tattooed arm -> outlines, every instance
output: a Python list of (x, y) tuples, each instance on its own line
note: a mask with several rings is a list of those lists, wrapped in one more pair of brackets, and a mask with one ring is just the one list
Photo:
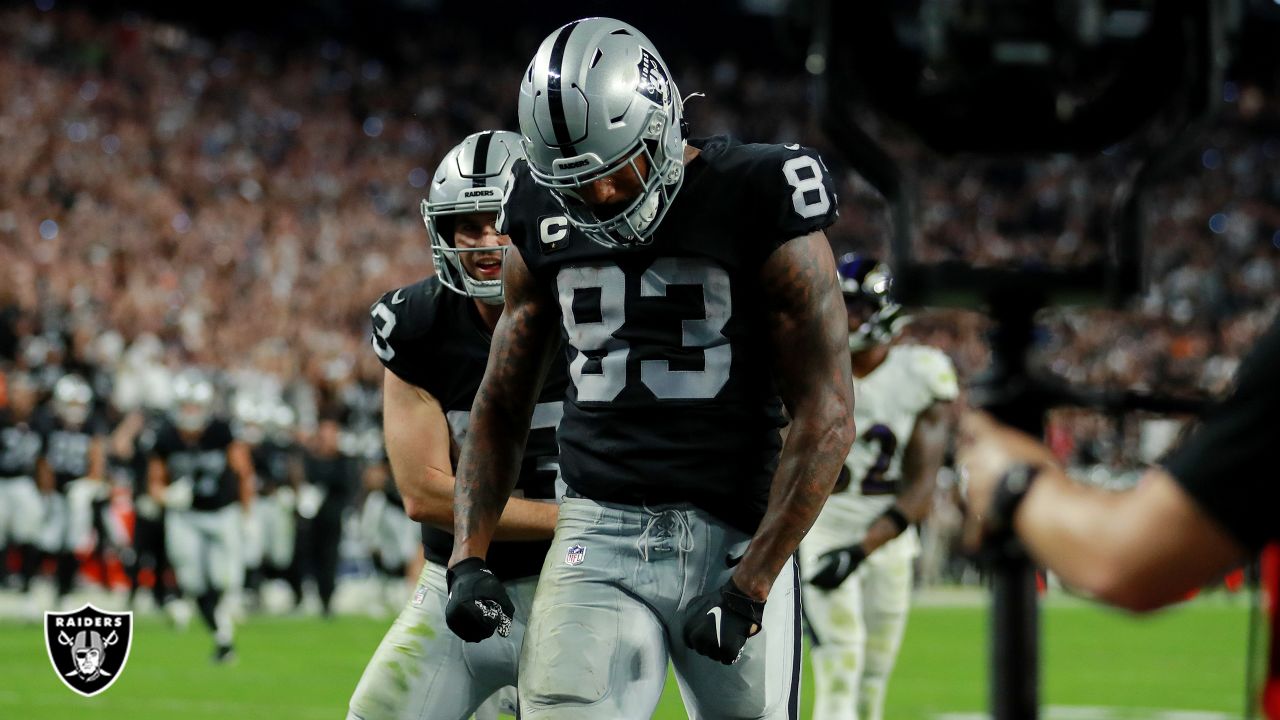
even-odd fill
[(471, 557), (484, 558), (518, 474), (536, 398), (558, 345), (558, 307), (555, 300), (538, 287), (518, 251), (507, 251), (503, 264), (503, 282), (506, 306), (495, 329), (485, 375), (472, 407), (470, 428), (459, 460), (455, 482), (453, 515), (455, 543), (450, 565)]
[(847, 343), (847, 321), (832, 251), (824, 233), (818, 231), (787, 242), (770, 256), (762, 271), (762, 283), (767, 306), (774, 370), (780, 393), (791, 420), (772, 485), (766, 513), (734, 575), (734, 583), (749, 596), (761, 601), (767, 597), (773, 582), (815, 520), (832, 489), (844, 459), (854, 439), (852, 375)]

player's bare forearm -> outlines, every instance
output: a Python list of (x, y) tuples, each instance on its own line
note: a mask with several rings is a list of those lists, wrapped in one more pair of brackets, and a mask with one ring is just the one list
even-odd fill
[[(438, 401), (427, 392), (406, 382), (386, 369), (383, 384), (383, 405), (386, 449), (394, 481), (403, 499), (407, 515), (414, 520), (452, 532), (454, 528), (453, 506), (455, 479), (450, 458), (451, 438), (445, 414)], [(494, 533), (496, 540), (533, 540), (550, 538), (554, 532), (556, 509), (555, 504), (512, 498), (503, 511)]]
[(450, 565), (469, 557), (485, 557), (511, 492), (517, 480), (535, 402), (557, 346), (558, 322), (554, 301), (537, 288), (518, 252), (508, 252), (504, 261), (504, 289), (507, 304), (494, 332), (487, 368), (471, 411), (471, 426), (459, 460), (454, 488), (454, 549)]
[(42, 458), (37, 461), (36, 475), (37, 487), (42, 494), (49, 494), (54, 492), (56, 483), (53, 471), (46, 459)]
[(761, 600), (766, 598), (774, 580), (812, 525), (833, 488), (842, 463), (854, 439), (852, 375), (847, 347), (847, 322), (831, 249), (823, 233), (818, 232), (787, 242), (767, 260), (762, 274), (773, 352), (773, 366), (782, 399), (792, 419), (773, 480), (766, 513), (733, 577), (736, 584), (747, 594)]
[(95, 436), (91, 443), (89, 451), (89, 460), (88, 477), (99, 480), (105, 481), (107, 476), (106, 438), (99, 436)]
[(163, 502), (164, 490), (167, 484), (167, 471), (163, 461), (156, 457), (148, 458), (147, 479), (148, 491), (152, 498), (157, 502)]
[(228, 447), (227, 452), (229, 464), (239, 479), (239, 496), (242, 507), (246, 509), (251, 506), (255, 498), (255, 475), (250, 450), (244, 442), (234, 440)]
[(1231, 536), (1204, 513), (1167, 473), (1159, 469), (1148, 470), (1133, 491), (1113, 492), (1071, 481), (1057, 466), (1044, 468), (1015, 515), (1016, 531), (1036, 561), (1059, 575), (1063, 582), (1109, 603), (1134, 611), (1147, 611), (1180, 600), (1190, 590), (1216, 579), (1244, 560), (1245, 551)]
[[(954, 403), (938, 401), (918, 416), (911, 436), (903, 454), (901, 487), (895, 503), (910, 523), (917, 524), (926, 518), (932, 506), (938, 472), (941, 467), (955, 423)], [(868, 554), (898, 536), (901, 532), (897, 524), (886, 518), (878, 518), (869, 529), (861, 545)]]

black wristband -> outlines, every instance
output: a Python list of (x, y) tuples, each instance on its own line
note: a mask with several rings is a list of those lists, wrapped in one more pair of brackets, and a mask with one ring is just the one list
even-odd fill
[(1014, 535), (1014, 514), (1026, 496), (1042, 469), (1040, 466), (1021, 463), (1009, 468), (998, 482), (994, 491), (985, 525), (989, 539), (996, 541), (1006, 539)]
[(882, 513), (881, 517), (889, 520), (896, 526), (897, 534), (903, 533), (910, 527), (911, 523), (903, 511), (895, 504), (887, 509)]

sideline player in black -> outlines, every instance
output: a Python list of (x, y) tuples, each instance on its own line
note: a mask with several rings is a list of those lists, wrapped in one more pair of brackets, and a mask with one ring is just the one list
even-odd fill
[[(524, 718), (649, 718), (660, 696), (670, 658), (691, 717), (795, 717), (800, 665), (799, 588), (792, 556), (829, 494), (853, 439), (852, 389), (845, 314), (832, 251), (822, 230), (835, 220), (837, 203), (831, 180), (816, 153), (796, 145), (744, 145), (723, 137), (686, 142), (680, 95), (656, 49), (637, 29), (616, 20), (594, 17), (565, 25), (545, 40), (522, 79), (519, 114), (529, 162), (517, 166), (501, 226), (519, 251), (506, 262), (507, 309), (497, 329), (489, 366), (472, 412), (472, 430), (458, 467), (449, 623), (456, 634), (476, 642), (492, 634), (495, 622), (477, 611), (476, 601), (512, 605), (484, 571), (494, 530), (513, 482), (533, 395), (557, 351), (562, 327), (572, 382), (559, 432), (567, 493), (540, 581), (520, 668), (520, 707)], [(784, 403), (792, 422), (784, 445), (781, 436)]]
[(194, 599), (201, 617), (215, 637), (214, 662), (234, 661), (232, 617), (222, 598), (241, 581), (243, 573), (240, 538), (242, 517), (252, 505), (254, 490), (254, 473), (248, 447), (234, 438), (228, 421), (213, 415), (214, 393), (212, 383), (195, 370), (185, 370), (174, 381), (174, 413), (158, 432), (148, 463), (148, 487), (153, 499), (165, 506), (166, 547), (183, 594)]
[(386, 294), (373, 307), (373, 350), (385, 367), (383, 384), (385, 443), (393, 475), (410, 518), (421, 522), (425, 563), (415, 591), (370, 661), (350, 702), (350, 720), (416, 719), (463, 720), (497, 690), (516, 684), (518, 660), (537, 578), (556, 523), (557, 431), (567, 379), (563, 362), (555, 363), (537, 400), (529, 393), (530, 411), (517, 434), (530, 439), (522, 454), (511, 458), (518, 482), (496, 529), (489, 575), (517, 605), (504, 608), (512, 620), (498, 639), (480, 646), (465, 644), (445, 629), (445, 607), (448, 599), (446, 565), (452, 548), (454, 460), (470, 425), (470, 411), (490, 353), (491, 334), (503, 311), (502, 267), (511, 256), (508, 238), (496, 233), (495, 220), (512, 167), (522, 155), (519, 135), (509, 132), (484, 132), (471, 135), (447, 154), (437, 170), (422, 209), (432, 246), (436, 275)]
[[(261, 588), (264, 580), (279, 579), (296, 582), (291, 571), (295, 554), (296, 524), (295, 500), (300, 471), (299, 450), (292, 436), (294, 413), (291, 407), (277, 399), (242, 397), (236, 401), (236, 436), (248, 445), (255, 473), (256, 495), (251, 514), (245, 518), (244, 554), (245, 566), (244, 586), (247, 606), (255, 610), (261, 608)], [(295, 588), (295, 604), (301, 600), (300, 592)]]
[(5, 378), (9, 406), (0, 409), (0, 581), (4, 580), (9, 551), (17, 552), (19, 560), (19, 588), (24, 594), (30, 592), (30, 581), (37, 568), (40, 557), (35, 545), (40, 532), (42, 509), (41, 497), (36, 485), (37, 467), (42, 455), (43, 440), (36, 424), (37, 391), (31, 379), (25, 375), (11, 374)]
[(139, 408), (125, 414), (110, 435), (108, 442), (108, 466), (112, 474), (128, 478), (128, 484), (132, 489), (135, 514), (132, 545), (123, 552), (125, 570), (130, 582), (129, 607), (133, 608), (141, 582), (142, 569), (150, 568), (153, 579), (151, 593), (156, 608), (165, 608), (174, 614), (175, 622), (185, 624), (178, 604), (172, 604), (178, 595), (170, 577), (170, 566), (165, 545), (163, 508), (152, 499), (146, 481), (148, 460), (161, 420)]
[(93, 392), (87, 382), (78, 375), (66, 374), (55, 383), (51, 400), (52, 413), (41, 422), (42, 452), (38, 482), (47, 502), (41, 534), (45, 551), (55, 556), (56, 606), (61, 607), (74, 586), (79, 564), (75, 551), (88, 540), (92, 525), (92, 496), (96, 489), (77, 482), (83, 479), (100, 487), (106, 473), (105, 439), (108, 432), (107, 419), (93, 411)]

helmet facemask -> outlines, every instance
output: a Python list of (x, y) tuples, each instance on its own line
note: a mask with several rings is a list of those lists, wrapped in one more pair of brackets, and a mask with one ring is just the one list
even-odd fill
[(840, 280), (847, 310), (853, 318), (855, 312), (867, 315), (856, 330), (849, 332), (849, 351), (859, 352), (875, 346), (889, 343), (909, 321), (909, 317), (904, 314), (902, 306), (892, 300), (892, 277), (886, 267), (873, 261), (861, 261), (863, 270), (846, 274), (843, 268), (852, 267), (859, 262), (855, 256), (847, 255), (839, 262), (842, 270)]
[(453, 242), (454, 232), (454, 220), (457, 215), (476, 213), (498, 213), (501, 206), (501, 199), (499, 195), (497, 200), (460, 203), (432, 203), (424, 199), (421, 204), (421, 210), (430, 240), (433, 260), (437, 276), (446, 288), (490, 305), (502, 305), (504, 300), (502, 277), (492, 280), (481, 280), (473, 277), (466, 271), (460, 256), (466, 253), (501, 253), (504, 262), (509, 245), (468, 248), (457, 248)]

